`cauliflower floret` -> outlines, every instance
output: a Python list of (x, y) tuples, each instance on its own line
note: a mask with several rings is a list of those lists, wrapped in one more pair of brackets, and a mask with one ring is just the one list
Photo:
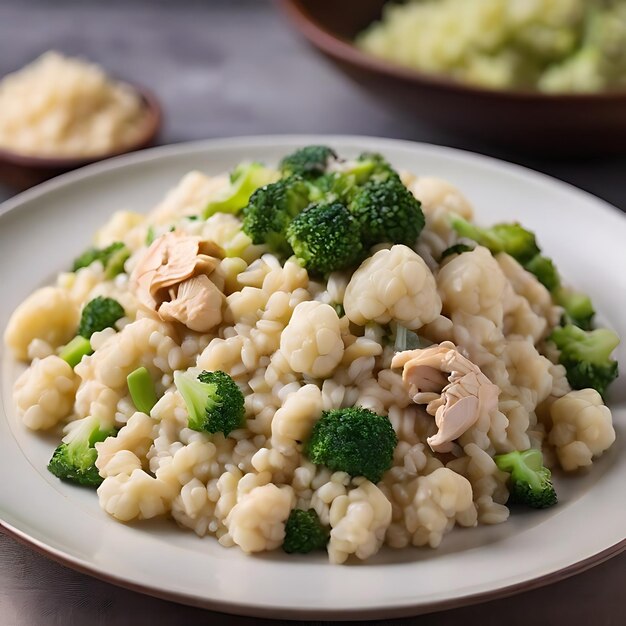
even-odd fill
[(78, 308), (80, 308), (89, 301), (92, 294), (96, 287), (100, 287), (105, 283), (104, 274), (104, 270), (101, 263), (94, 263), (86, 267), (81, 268), (75, 272), (63, 272), (58, 275), (57, 280), (57, 287), (67, 291)]
[(157, 478), (178, 486), (186, 484), (195, 479), (205, 482), (210, 478), (216, 462), (217, 450), (216, 445), (208, 440), (208, 436), (203, 433), (198, 433), (192, 441), (176, 450), (173, 456), (169, 459), (162, 459), (156, 472)]
[[(130, 450), (121, 449), (115, 452), (108, 459), (105, 465), (101, 464), (101, 468), (96, 459), (96, 466), (99, 470), (99, 474), (104, 478), (121, 474), (125, 474), (130, 475), (136, 469), (142, 469), (142, 462), (137, 455)], [(110, 437), (107, 439), (114, 439), (114, 437)]]
[(411, 191), (421, 202), (423, 211), (426, 217), (434, 217), (437, 212), (443, 210), (446, 214), (451, 213), (455, 213), (468, 220), (473, 219), (473, 213), (472, 206), (459, 190), (447, 181), (436, 177), (423, 176), (425, 177), (418, 177), (411, 187)]
[(79, 308), (66, 290), (56, 287), (49, 286), (37, 290), (33, 293), (16, 308), (9, 321), (4, 336), (5, 344), (12, 350), (18, 359), (26, 360), (28, 356), (28, 347), (33, 339), (42, 339), (55, 348), (66, 343), (75, 336), (79, 320)]
[(522, 337), (535, 344), (546, 336), (548, 332), (548, 321), (533, 310), (530, 303), (524, 298), (515, 293), (510, 284), (509, 283), (505, 289), (503, 306), (504, 318), (504, 324), (503, 329), (504, 335), (508, 337), (517, 336)]
[(95, 415), (104, 420), (115, 420), (118, 404), (128, 395), (127, 377), (136, 367), (145, 366), (155, 378), (159, 378), (164, 374), (169, 375), (175, 370), (191, 366), (192, 357), (185, 355), (174, 339), (176, 335), (172, 325), (157, 321), (150, 318), (142, 318), (127, 325), (118, 333), (112, 333), (102, 344), (97, 346), (94, 354), (83, 358), (75, 369), (81, 380), (76, 396), (75, 412), (79, 416)]
[(541, 319), (545, 319), (550, 327), (554, 326), (558, 322), (560, 315), (560, 308), (553, 304), (551, 295), (544, 285), (539, 282), (536, 277), (521, 266), (516, 260), (506, 253), (503, 252), (496, 255), (495, 258), (502, 271), (508, 280), (514, 292), (529, 302), (530, 307)]
[(329, 305), (314, 301), (306, 301), (299, 304), (295, 307), (292, 317), (280, 338), (280, 349), (293, 371), (305, 374), (317, 378), (329, 377), (341, 361), (344, 351), (344, 347), (341, 335), (341, 323), (335, 310)]
[(34, 361), (30, 367), (16, 380), (13, 394), (16, 405), (25, 425), (33, 430), (50, 428), (66, 417), (71, 413), (78, 384), (78, 378), (71, 367), (66, 362), (55, 355), (51, 355), (42, 359)]
[(145, 228), (135, 228), (145, 221), (145, 216), (139, 213), (127, 211), (116, 211), (105, 225), (97, 231), (94, 240), (94, 245), (99, 248), (104, 248), (116, 242), (121, 241), (128, 245), (133, 251), (145, 245)]
[(150, 223), (167, 225), (183, 216), (194, 215), (200, 213), (211, 199), (229, 187), (229, 179), (228, 175), (209, 177), (198, 171), (191, 171), (184, 176), (176, 186), (169, 191), (161, 203), (147, 216)]
[(459, 311), (475, 316), (485, 317), (494, 323), (500, 330), (503, 325), (503, 299), (507, 282), (506, 278), (488, 249), (478, 245), (474, 250), (457, 256), (443, 266), (438, 275), (437, 281), (445, 315), (452, 316), (454, 312)]
[(204, 536), (211, 530), (210, 526), (216, 522), (213, 519), (215, 504), (210, 498), (206, 485), (196, 478), (183, 486), (180, 493), (173, 502), (172, 507), (172, 516), (181, 527), (190, 528), (200, 537)]
[(275, 414), (271, 423), (272, 437), (272, 447), (277, 449), (281, 452), (288, 454), (294, 450), (296, 443), (305, 440), (309, 435), (314, 424), (320, 416), (322, 411), (322, 392), (316, 385), (308, 384), (288, 395), (280, 409)]
[(444, 251), (458, 241), (458, 235), (451, 225), (450, 214), (458, 214), (471, 222), (473, 214), (472, 207), (462, 194), (448, 182), (438, 178), (430, 177), (419, 177), (407, 185), (412, 192), (421, 202), (427, 226), (422, 233), (415, 247), (417, 251), (432, 271), (438, 270), (441, 256)]
[(239, 257), (249, 264), (258, 259), (260, 253), (264, 251), (263, 246), (253, 246), (250, 238), (241, 229), (242, 224), (240, 219), (232, 214), (222, 213), (216, 213), (204, 221), (189, 222), (191, 225), (199, 229), (195, 232), (204, 239), (212, 241), (218, 244), (226, 250), (231, 255), (235, 255)]
[(418, 329), (437, 318), (440, 314), (442, 305), (433, 276), (422, 258), (405, 245), (396, 245), (388, 249), (380, 250), (363, 262), (353, 275), (345, 291), (344, 306), (348, 319), (359, 325), (364, 325), (369, 321), (385, 324), (393, 320), (410, 329)]
[(301, 456), (296, 449), (290, 448), (288, 454), (282, 453), (279, 449), (263, 447), (253, 454), (250, 460), (251, 465), (258, 473), (268, 473), (271, 477), (271, 481), (277, 484), (287, 483), (291, 483), (294, 478), (295, 472), (299, 467), (302, 462)]
[[(464, 456), (458, 457), (447, 463), (446, 467), (456, 473), (466, 478), (472, 486), (473, 497), (477, 513), (478, 523), (483, 524), (499, 524), (505, 522), (509, 516), (509, 509), (504, 505), (510, 496), (507, 487), (508, 474), (499, 470), (491, 454), (473, 442), (463, 444)], [(471, 511), (468, 510), (468, 515), (473, 515)]]
[(549, 435), (549, 441), (556, 449), (556, 453), (559, 461), (564, 470), (571, 471), (592, 464), (592, 458), (599, 456), (612, 445), (616, 437), (612, 422), (612, 417), (610, 409), (604, 405), (600, 395), (595, 389), (585, 389), (570, 392), (555, 401), (550, 408), (550, 415), (552, 419), (553, 425)]
[(93, 355), (84, 358), (76, 368), (78, 375), (87, 383), (94, 379), (113, 389), (126, 388), (127, 375), (142, 364), (155, 373), (171, 373), (176, 369), (183, 369), (186, 364), (182, 351), (175, 341), (175, 331), (172, 325), (149, 318), (142, 318), (124, 327), (119, 333), (111, 335)]
[(534, 411), (537, 405), (545, 400), (549, 395), (552, 389), (553, 382), (552, 373), (552, 363), (538, 352), (534, 346), (528, 341), (515, 339), (507, 342), (503, 355), (510, 381), (515, 388), (509, 392), (519, 399), (523, 406), (529, 411)]
[[(120, 429), (116, 437), (109, 437), (105, 441), (94, 444), (98, 454), (95, 464), (102, 476), (108, 476), (121, 473), (117, 470), (121, 464), (121, 458), (117, 455), (125, 451), (130, 452), (141, 461), (145, 459), (155, 437), (155, 428), (156, 422), (146, 414), (137, 411), (128, 421), (126, 425)], [(134, 465), (134, 460), (127, 458), (126, 460)]]
[(259, 486), (244, 494), (230, 512), (225, 522), (232, 540), (245, 552), (249, 553), (275, 549), (282, 544), (285, 533), (285, 523), (295, 503), (295, 496), (293, 490), (290, 486), (278, 486), (270, 483), (265, 485)]
[(74, 412), (77, 417), (85, 417), (91, 415), (97, 415), (113, 424), (116, 418), (116, 414), (118, 403), (122, 400), (123, 395), (120, 391), (112, 389), (96, 380), (90, 379), (85, 380), (84, 377), (76, 393), (76, 399), (74, 407)]
[(332, 528), (328, 545), (329, 560), (334, 563), (344, 563), (351, 553), (364, 560), (379, 551), (392, 518), (392, 507), (391, 503), (377, 486), (365, 479), (359, 478), (352, 482), (358, 486), (346, 495), (340, 495), (333, 500), (330, 509), (330, 524)]
[(121, 474), (106, 477), (97, 491), (101, 508), (120, 521), (127, 522), (137, 519), (149, 519), (163, 514), (169, 510), (172, 502), (177, 493), (169, 484), (151, 476), (141, 469), (134, 469), (131, 474)]
[(412, 545), (421, 546), (427, 544), (436, 549), (440, 544), (444, 535), (451, 530), (456, 522), (463, 526), (475, 526), (477, 522), (477, 513), (473, 501), (472, 486), (467, 479), (448, 468), (439, 468), (428, 475), (417, 478), (417, 488), (413, 500), (405, 509), (405, 523), (409, 532), (412, 536)]

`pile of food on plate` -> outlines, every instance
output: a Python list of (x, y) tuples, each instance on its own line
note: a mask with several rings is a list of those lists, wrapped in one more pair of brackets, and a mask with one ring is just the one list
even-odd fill
[(401, 3), (389, 2), (385, 6), (381, 20), (371, 25), (357, 37), (357, 45), (365, 51), (393, 62), (424, 72), (446, 76), (463, 82), (495, 89), (533, 89), (542, 92), (596, 92), (626, 88), (626, 2), (621, 0), (463, 0), (411, 0)]
[(109, 78), (99, 66), (77, 58), (67, 57), (51, 50), (20, 70), (3, 78), (0, 83), (0, 149), (23, 155), (53, 158), (90, 158), (123, 151), (135, 145), (146, 132), (148, 112), (140, 94), (131, 86)]
[(397, 172), (379, 153), (343, 159), (327, 146), (307, 146), (284, 157), (276, 169), (256, 162), (240, 164), (231, 174), (212, 177), (192, 171), (148, 215), (118, 211), (96, 234), (93, 243), (53, 285), (38, 289), (14, 311), (4, 338), (16, 357), (31, 363), (15, 383), (14, 399), (24, 424), (33, 431), (64, 426), (65, 433), (47, 468), (59, 478), (96, 489), (101, 508), (122, 523), (169, 515), (181, 526), (249, 553), (280, 548), (291, 554), (326, 549), (332, 562), (372, 557), (382, 547), (437, 546), (453, 527), (506, 522), (510, 504), (541, 509), (558, 502), (549, 467), (572, 471), (591, 465), (615, 440), (611, 413), (602, 399), (618, 371), (611, 354), (620, 340), (610, 329), (594, 329), (594, 310), (589, 297), (568, 287), (531, 233), (518, 223), (479, 226), (467, 199), (445, 180)]

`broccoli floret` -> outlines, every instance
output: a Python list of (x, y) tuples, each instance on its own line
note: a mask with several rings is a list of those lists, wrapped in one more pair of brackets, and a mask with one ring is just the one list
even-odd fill
[(358, 188), (353, 176), (348, 175), (341, 172), (335, 171), (323, 175), (307, 181), (309, 188), (309, 195), (311, 203), (326, 202), (332, 202), (339, 201), (347, 205)]
[(99, 486), (103, 480), (95, 465), (97, 453), (94, 447), (95, 443), (103, 441), (108, 437), (116, 435), (115, 429), (103, 429), (99, 419), (94, 416), (88, 416), (71, 425), (71, 429), (54, 452), (48, 466), (48, 470), (60, 479), (80, 484), (84, 486), (95, 487)]
[(127, 384), (131, 398), (137, 410), (148, 415), (158, 400), (153, 380), (148, 371), (145, 367), (141, 367), (131, 372), (127, 377)]
[(310, 206), (294, 218), (287, 230), (287, 240), (298, 260), (306, 268), (313, 273), (324, 275), (351, 266), (360, 259), (363, 251), (359, 224), (344, 205), (340, 203), (322, 204)]
[(593, 327), (593, 321), (595, 313), (591, 299), (586, 294), (562, 287), (555, 291), (554, 296), (554, 301), (564, 309), (564, 320), (565, 324), (572, 324), (584, 330), (591, 330)]
[(85, 306), (82, 312), (77, 336), (60, 350), (59, 357), (64, 360), (73, 368), (82, 360), (83, 356), (91, 355), (93, 351), (89, 340), (94, 333), (113, 326), (125, 313), (123, 308), (114, 298), (96, 297)]
[(325, 548), (329, 538), (329, 530), (323, 525), (314, 509), (305, 510), (293, 509), (290, 514), (285, 525), (285, 538), (282, 547), (286, 553), (296, 553), (305, 554)]
[(458, 243), (448, 248), (443, 251), (440, 257), (440, 263), (449, 256), (461, 254), (467, 252), (474, 250), (474, 247), (462, 243)]
[(73, 369), (81, 361), (83, 357), (92, 354), (93, 351), (89, 340), (81, 335), (78, 335), (67, 344), (59, 351), (58, 356), (69, 364)]
[(381, 154), (367, 152), (361, 154), (356, 160), (348, 163), (348, 165), (341, 170), (354, 177), (355, 181), (359, 186), (369, 181), (382, 182), (391, 179), (400, 181), (400, 176)]
[(254, 191), (277, 180), (278, 174), (275, 170), (267, 168), (258, 162), (247, 164), (240, 164), (231, 175), (231, 183), (229, 189), (224, 193), (222, 198), (216, 199), (208, 203), (201, 216), (205, 219), (216, 213), (227, 213), (236, 214), (245, 207)]
[(174, 375), (174, 381), (177, 389), (185, 401), (189, 416), (188, 426), (194, 430), (212, 433), (222, 432), (226, 436), (233, 430), (241, 428), (245, 423), (244, 397), (234, 380), (227, 374), (221, 371), (210, 372), (206, 371), (201, 372), (196, 378), (192, 373), (177, 371)]
[(358, 190), (349, 206), (349, 210), (359, 223), (364, 246), (369, 247), (379, 243), (404, 244), (408, 246), (413, 246), (424, 226), (425, 222), (420, 203), (398, 178), (390, 178), (382, 182), (371, 180)]
[(490, 228), (482, 228), (475, 225), (455, 214), (451, 218), (451, 225), (460, 236), (468, 238), (487, 248), (494, 254), (505, 252), (514, 258), (522, 265), (532, 260), (540, 251), (537, 245), (534, 234), (527, 230), (517, 223), (509, 224), (503, 223), (497, 224)]
[(510, 500), (514, 502), (538, 509), (547, 508), (557, 503), (557, 495), (551, 481), (551, 473), (549, 469), (543, 466), (543, 457), (541, 451), (536, 449), (531, 449), (524, 451), (516, 451), (495, 456), (494, 459), (499, 469), (510, 474), (509, 480)]
[(568, 381), (573, 389), (594, 388), (604, 397), (608, 385), (618, 376), (618, 363), (610, 358), (611, 353), (619, 344), (619, 338), (613, 331), (606, 329), (599, 329), (591, 331), (585, 331), (573, 325), (569, 324), (563, 327), (556, 328), (548, 338), (556, 344), (560, 351), (559, 362), (565, 367)]
[(389, 419), (363, 407), (353, 407), (322, 412), (322, 416), (314, 426), (309, 440), (305, 445), (305, 453), (313, 463), (326, 465), (332, 471), (343, 471), (353, 476), (363, 476), (376, 484), (391, 466), (393, 454), (397, 441), (397, 437)]
[(110, 327), (114, 327), (115, 323), (125, 315), (124, 309), (115, 299), (99, 296), (92, 300), (84, 307), (82, 312), (78, 330), (78, 334), (88, 339), (95, 333)]
[(104, 248), (90, 248), (74, 260), (72, 271), (75, 272), (83, 267), (87, 267), (96, 261), (100, 261), (103, 265), (106, 279), (110, 280), (119, 274), (124, 272), (124, 264), (130, 255), (130, 251), (123, 242), (115, 242)]
[(273, 252), (286, 256), (291, 255), (291, 249), (285, 238), (285, 233), (292, 219), (302, 211), (309, 203), (309, 186), (301, 179), (297, 177), (290, 177), (265, 186), (255, 191), (244, 211), (243, 230), (251, 239), (254, 244), (267, 244)]
[(540, 254), (538, 254), (524, 265), (525, 269), (531, 273), (551, 292), (555, 292), (560, 286), (560, 276), (552, 260)]
[(400, 178), (397, 173), (380, 154), (364, 153), (355, 160), (341, 162), (334, 171), (323, 174), (308, 181), (310, 186), (310, 197), (312, 202), (327, 201), (325, 202), (339, 201), (347, 205), (353, 200), (360, 187), (370, 181), (381, 182), (393, 179), (400, 183)]
[(282, 174), (285, 177), (295, 175), (308, 179), (318, 177), (325, 173), (330, 162), (337, 159), (337, 154), (329, 147), (321, 145), (311, 145), (302, 148), (287, 156), (282, 159), (279, 166)]

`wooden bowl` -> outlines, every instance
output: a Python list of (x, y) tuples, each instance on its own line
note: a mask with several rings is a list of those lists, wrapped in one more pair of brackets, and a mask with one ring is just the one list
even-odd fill
[(147, 113), (144, 122), (145, 127), (136, 142), (129, 146), (103, 154), (84, 157), (42, 157), (20, 154), (4, 149), (0, 149), (0, 182), (17, 191), (21, 191), (58, 175), (91, 163), (148, 147), (154, 144), (161, 128), (162, 122), (162, 113), (161, 108), (156, 98), (148, 89), (134, 85), (130, 86), (141, 96)]
[(278, 0), (279, 5), (303, 36), (337, 65), (344, 73), (386, 104), (398, 106), (424, 121), (472, 139), (496, 143), (507, 147), (548, 156), (581, 156), (626, 153), (626, 92), (608, 92), (593, 94), (551, 94), (514, 90), (495, 90), (466, 85), (443, 77), (429, 75), (394, 64), (361, 51), (352, 43), (355, 35), (380, 16), (385, 0)]

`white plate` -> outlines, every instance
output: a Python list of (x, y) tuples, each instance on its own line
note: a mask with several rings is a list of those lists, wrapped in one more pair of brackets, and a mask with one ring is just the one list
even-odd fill
[[(626, 391), (623, 378), (613, 386), (611, 402), (618, 433), (617, 443), (591, 470), (575, 479), (557, 478), (560, 505), (547, 511), (516, 514), (506, 524), (451, 532), (440, 549), (384, 550), (367, 564), (331, 566), (324, 557), (292, 557), (278, 552), (249, 558), (236, 549), (224, 549), (212, 538), (201, 539), (164, 521), (127, 526), (117, 523), (100, 510), (94, 493), (59, 482), (44, 469), (56, 441), (27, 432), (14, 414), (10, 389), (19, 368), (0, 346), (3, 411), (0, 416), (0, 521), (7, 531), (63, 563), (126, 587), (196, 605), (243, 614), (278, 617), (359, 618), (414, 614), (509, 594), (571, 575), (625, 549), (626, 511), (623, 496), (626, 479)], [(89, 243), (92, 232), (116, 209), (149, 210), (184, 173), (195, 168), (211, 173), (223, 172), (245, 158), (273, 162), (298, 145), (325, 142), (347, 156), (366, 150), (382, 151), (396, 166), (418, 173), (438, 175), (458, 185), (475, 204), (478, 221), (517, 220), (537, 232), (540, 243), (569, 280), (590, 293), (605, 322), (626, 338), (626, 218), (607, 204), (572, 187), (519, 167), (457, 150), (367, 137), (277, 137), (211, 141), (155, 149), (91, 166), (38, 187), (6, 203), (0, 213), (0, 266), (2, 270), (2, 297), (0, 301), (0, 329), (4, 328), (12, 310), (30, 291), (49, 280)], [(626, 364), (626, 341), (617, 355)]]

